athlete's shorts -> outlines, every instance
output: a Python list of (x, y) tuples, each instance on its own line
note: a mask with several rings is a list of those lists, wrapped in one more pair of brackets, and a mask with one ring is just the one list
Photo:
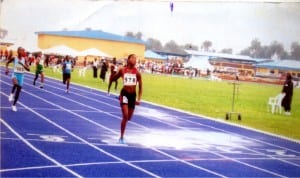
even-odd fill
[(16, 79), (18, 83), (18, 85), (22, 87), (23, 85), (24, 77), (24, 73), (17, 73), (13, 72), (12, 74), (12, 78), (16, 78)]
[(63, 73), (63, 83), (66, 84), (67, 79), (70, 79), (71, 78), (71, 74), (69, 73)]
[(36, 76), (37, 75), (42, 73), (43, 71), (43, 67), (40, 63), (38, 66), (37, 64), (36, 70), (35, 74), (36, 72)]
[(44, 72), (42, 71), (44, 70), (39, 70), (34, 73), (37, 75), (38, 75)]
[(135, 108), (136, 98), (136, 93), (129, 93), (123, 89), (122, 88), (121, 93), (119, 97), (121, 107), (123, 105), (128, 105), (128, 107), (133, 109)]

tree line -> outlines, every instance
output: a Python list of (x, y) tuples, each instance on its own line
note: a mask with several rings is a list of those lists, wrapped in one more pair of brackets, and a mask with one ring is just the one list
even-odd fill
[[(290, 53), (286, 51), (281, 43), (277, 41), (273, 41), (268, 45), (262, 45), (259, 39), (255, 38), (250, 42), (250, 46), (243, 49), (238, 54), (242, 55), (246, 55), (254, 58), (279, 59), (289, 59), (296, 60), (300, 61), (300, 46), (299, 42), (293, 42), (290, 47)], [(202, 43), (200, 47), (191, 43), (182, 45), (177, 44), (174, 40), (170, 40), (163, 45), (160, 40), (153, 38), (148, 38), (146, 41), (146, 49), (157, 51), (162, 51), (176, 53), (185, 53), (185, 49), (196, 50), (206, 51), (213, 52), (217, 52), (217, 51), (212, 48), (213, 44), (210, 40), (206, 40)], [(125, 36), (131, 37), (142, 40), (143, 34), (140, 32), (135, 33), (131, 32), (126, 32)], [(230, 48), (225, 48), (218, 52), (232, 54), (233, 50)]]

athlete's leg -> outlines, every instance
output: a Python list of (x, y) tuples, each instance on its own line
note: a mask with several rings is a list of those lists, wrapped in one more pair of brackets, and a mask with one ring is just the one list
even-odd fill
[(14, 78), (13, 76), (12, 81), (13, 84), (11, 92), (8, 99), (10, 102), (13, 101), (14, 94), (16, 89), (18, 85), (18, 82), (15, 76)]
[(34, 86), (36, 82), (36, 81), (38, 78), (38, 73), (36, 73), (35, 76), (33, 83)]
[(17, 88), (18, 82), (16, 78), (14, 78), (16, 77), (12, 78), (13, 88), (12, 86), (11, 94), (13, 94), (14, 93), (16, 88)]
[(67, 88), (67, 92), (69, 92), (70, 79), (69, 77), (66, 81)]
[(43, 88), (44, 80), (44, 73), (42, 72), (40, 73), (41, 77), (41, 86), (39, 87)]
[(13, 105), (14, 106), (15, 106), (19, 98), (20, 93), (22, 88), (21, 86), (17, 85), (17, 88), (14, 100)]
[(130, 108), (129, 106), (128, 111), (128, 120), (131, 120), (132, 117), (134, 112), (134, 108)]
[(66, 75), (67, 74), (63, 74), (63, 84), (66, 84), (66, 79), (67, 81)]
[(118, 80), (115, 80), (115, 90), (117, 90), (118, 82)]
[(112, 82), (111, 84), (111, 77), (109, 80), (108, 90), (108, 94), (109, 93), (111, 86)]
[(127, 104), (121, 104), (122, 115), (123, 117), (121, 123), (121, 130), (120, 139), (123, 139), (126, 127), (126, 126), (128, 119), (128, 109), (129, 111), (128, 106)]
[(16, 112), (17, 111), (16, 104), (19, 98), (20, 93), (23, 85), (24, 79), (24, 75), (16, 75), (17, 86), (16, 87), (16, 91), (13, 104), (12, 106), (12, 110)]

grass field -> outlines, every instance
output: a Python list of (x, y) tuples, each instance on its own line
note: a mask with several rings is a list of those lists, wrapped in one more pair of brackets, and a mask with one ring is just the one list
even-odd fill
[[(232, 101), (233, 85), (228, 81), (211, 81), (204, 79), (192, 79), (176, 76), (148, 74), (144, 73), (142, 74), (143, 82), (143, 100), (195, 113), (215, 118), (221, 120), (225, 120), (226, 113), (231, 111), (232, 107)], [(267, 113), (267, 102), (269, 97), (277, 95), (281, 90), (282, 86), (276, 85), (252, 83), (243, 83), (242, 81), (238, 87), (238, 92), (235, 100), (234, 111), (241, 113), (242, 118), (241, 122), (237, 120), (237, 115), (233, 115), (231, 119), (227, 121), (264, 131), (280, 135), (298, 140), (300, 140), (300, 129), (298, 128), (300, 124), (300, 99), (299, 101), (300, 92), (300, 88), (295, 88), (292, 104), (292, 115), (290, 116)], [(75, 69), (72, 75), (71, 83), (76, 83), (98, 89), (107, 90), (108, 83), (102, 83), (99, 78), (95, 79), (92, 76), (92, 70), (87, 70), (86, 77), (78, 77), (78, 69)], [(61, 73), (55, 73), (49, 68), (45, 68), (45, 76), (61, 79), (62, 77)], [(121, 79), (119, 80), (118, 93), (122, 85)], [(45, 82), (45, 89), (47, 89), (47, 79)], [(33, 67), (31, 71), (35, 71)], [(113, 91), (114, 83), (111, 91)]]

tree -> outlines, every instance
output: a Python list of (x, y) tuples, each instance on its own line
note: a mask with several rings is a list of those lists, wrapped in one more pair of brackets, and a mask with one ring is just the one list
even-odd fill
[(180, 47), (175, 41), (172, 40), (168, 42), (164, 45), (164, 50), (168, 52), (179, 53), (184, 53), (184, 50), (181, 48)]
[(288, 58), (288, 54), (284, 49), (282, 44), (276, 41), (274, 41), (268, 46), (261, 46), (261, 45), (260, 41), (256, 38), (255, 39), (251, 41), (251, 46), (246, 48), (239, 53), (242, 55), (246, 55), (250, 56), (254, 58), (266, 58), (270, 59), (276, 55), (279, 59)]
[(0, 28), (0, 39), (3, 39), (7, 36), (8, 32), (6, 29), (4, 29)]
[(272, 53), (269, 47), (270, 46), (262, 46), (260, 53), (258, 55), (259, 58), (267, 58), (265, 59), (270, 58), (271, 58), (272, 55), (270, 54)]
[(191, 50), (199, 50), (199, 47), (195, 45), (191, 44), (186, 44), (183, 46), (181, 46), (182, 49)]
[(291, 45), (291, 58), (297, 60), (299, 60), (300, 62), (300, 46), (298, 42), (293, 42)]
[(143, 35), (141, 32), (138, 32), (134, 34), (133, 32), (126, 32), (125, 36), (135, 38), (141, 40)]
[(160, 41), (156, 39), (152, 38), (148, 38), (147, 42), (146, 43), (146, 49), (155, 50), (159, 50), (159, 51), (163, 50), (163, 47)]
[(209, 51), (209, 49), (212, 45), (212, 42), (207, 40), (203, 42), (201, 48), (202, 49), (205, 51)]
[(270, 52), (270, 57), (271, 57), (276, 54), (279, 58), (280, 59), (282, 59), (284, 52), (284, 50), (283, 45), (276, 41), (273, 41), (269, 47), (270, 49), (271, 54)]
[(250, 50), (251, 52), (250, 47), (249, 47), (245, 49), (243, 49), (240, 53), (240, 55), (251, 56), (251, 54)]
[(226, 49), (222, 49), (221, 52), (223, 53), (232, 54), (233, 52), (234, 51), (230, 48), (224, 48)]
[(135, 39), (136, 38), (140, 40), (142, 40), (142, 38), (143, 34), (141, 32), (137, 32), (135, 35)]
[(133, 32), (126, 32), (125, 36), (135, 38), (135, 36)]
[(251, 57), (252, 57), (256, 58), (261, 56), (257, 55), (260, 53), (262, 48), (261, 46), (261, 42), (256, 38), (255, 39), (251, 41), (250, 51), (251, 55)]

